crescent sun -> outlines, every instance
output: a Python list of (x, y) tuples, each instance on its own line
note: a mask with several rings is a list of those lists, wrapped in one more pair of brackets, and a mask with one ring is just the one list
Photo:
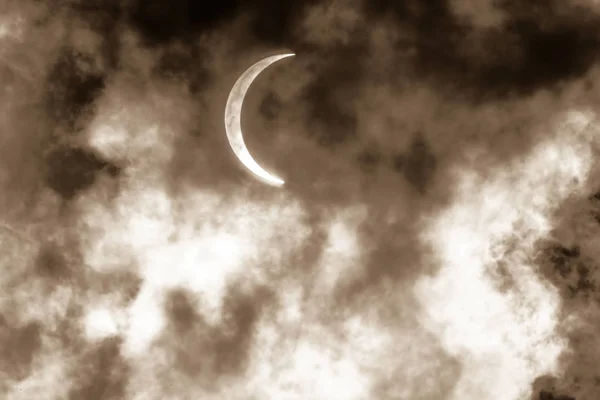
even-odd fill
[(241, 163), (251, 172), (263, 181), (270, 185), (279, 187), (283, 185), (284, 181), (280, 178), (268, 172), (259, 165), (251, 155), (247, 148), (243, 138), (243, 134), (241, 126), (241, 114), (244, 99), (249, 88), (252, 83), (261, 72), (276, 61), (295, 55), (294, 53), (287, 53), (268, 57), (257, 62), (245, 71), (238, 79), (235, 83), (229, 94), (225, 109), (225, 125), (227, 137), (230, 145), (234, 153)]

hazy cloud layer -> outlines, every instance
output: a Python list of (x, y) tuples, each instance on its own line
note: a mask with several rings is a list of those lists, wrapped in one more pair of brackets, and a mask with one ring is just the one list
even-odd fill
[[(600, 395), (598, 360), (600, 215), (599, 140), (595, 111), (600, 98), (598, 61), (600, 9), (593, 1), (408, 1), (221, 1), (210, 6), (186, 1), (67, 1), (51, 2), (4, 1), (0, 6), (1, 143), (0, 158), (0, 267), (0, 397), (11, 399), (492, 399), (594, 399)], [(262, 164), (287, 180), (283, 189), (273, 189), (253, 179), (237, 162), (224, 135), (223, 112), (229, 89), (242, 71), (263, 56), (290, 51), (297, 55), (276, 64), (257, 79), (245, 101), (243, 124), (249, 149)]]

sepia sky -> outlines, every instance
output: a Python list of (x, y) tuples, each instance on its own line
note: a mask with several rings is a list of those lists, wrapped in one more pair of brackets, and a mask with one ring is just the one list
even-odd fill
[[(0, 0), (0, 299), (0, 398), (10, 400), (211, 400), (595, 400), (600, 394), (600, 211), (600, 125), (595, 114), (600, 102), (600, 3), (593, 0), (428, 0), (235, 1), (195, 2), (188, 0)], [(292, 51), (296, 56), (273, 64), (255, 80), (244, 102), (242, 125), (247, 148), (259, 163), (287, 181), (281, 189), (266, 185), (247, 172), (229, 147), (222, 118), (230, 88), (245, 69), (264, 57)]]

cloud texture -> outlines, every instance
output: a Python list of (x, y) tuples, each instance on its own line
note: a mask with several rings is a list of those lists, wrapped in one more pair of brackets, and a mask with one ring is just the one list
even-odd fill
[[(596, 110), (600, 95), (598, 52), (599, 6), (591, 1), (430, 1), (221, 1), (210, 6), (186, 1), (5, 1), (0, 4), (1, 145), (0, 150), (0, 268), (0, 393), (6, 399), (380, 399), (447, 400), (594, 399), (600, 396), (597, 327), (600, 322), (598, 285), (600, 221), (599, 136)], [(228, 147), (222, 116), (229, 89), (243, 70), (262, 57), (289, 50), (298, 55), (265, 70), (252, 87), (244, 106), (243, 123), (249, 150), (264, 165), (287, 181), (283, 189), (267, 187), (244, 171)]]

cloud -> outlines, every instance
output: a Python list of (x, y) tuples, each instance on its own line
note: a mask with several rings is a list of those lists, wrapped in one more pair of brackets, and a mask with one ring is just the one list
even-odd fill
[[(546, 390), (593, 397), (595, 377), (590, 368), (595, 353), (586, 347), (596, 315), (596, 247), (597, 135), (594, 109), (597, 95), (596, 14), (564, 4), (552, 15), (529, 4), (483, 2), (475, 8), (464, 2), (264, 2), (253, 5), (224, 1), (209, 10), (180, 1), (167, 6), (159, 2), (63, 2), (54, 15), (40, 4), (10, 5), (20, 24), (2, 37), (3, 127), (0, 169), (3, 266), (0, 333), (16, 350), (1, 358), (6, 398), (146, 398), (386, 399), (521, 398)], [(254, 83), (244, 108), (244, 128), (251, 153), (288, 183), (281, 191), (261, 185), (242, 169), (228, 147), (221, 116), (228, 91), (239, 74), (259, 58), (282, 51), (295, 51), (297, 56), (266, 71)], [(555, 52), (568, 62), (555, 63)]]

